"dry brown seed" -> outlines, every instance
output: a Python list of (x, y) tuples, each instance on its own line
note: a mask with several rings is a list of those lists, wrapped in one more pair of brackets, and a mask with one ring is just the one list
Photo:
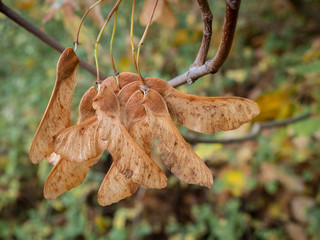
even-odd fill
[(102, 154), (95, 158), (90, 160), (85, 161), (80, 163), (76, 162), (72, 162), (64, 159), (60, 159), (56, 166), (52, 169), (46, 180), (44, 188), (44, 197), (50, 200), (56, 198), (66, 191), (68, 191), (77, 186), (81, 184), (84, 180), (87, 173), (92, 166), (93, 165), (98, 162)]
[(107, 87), (116, 94), (120, 91), (120, 89), (116, 80), (114, 76), (112, 76), (107, 78), (101, 83), (100, 88), (101, 88), (105, 86)]
[(153, 136), (153, 139), (158, 139), (156, 144), (162, 154), (162, 158), (168, 168), (175, 175), (181, 180), (189, 184), (196, 184), (210, 188), (213, 186), (213, 180), (212, 173), (200, 158), (195, 153), (185, 141), (173, 123), (171, 119), (165, 102), (159, 93), (155, 90), (151, 90), (145, 94), (145, 100), (143, 104), (146, 109)]
[[(152, 134), (149, 125), (147, 121), (147, 116), (144, 107), (142, 106), (143, 96), (140, 98), (139, 94), (142, 91), (138, 90), (130, 97), (125, 106), (127, 113), (129, 121), (126, 127), (129, 133), (136, 142), (145, 152), (149, 156), (150, 156), (153, 143)], [(112, 204), (132, 195), (137, 191), (139, 185), (133, 182), (132, 178), (127, 178), (122, 174), (118, 171), (114, 163), (113, 164), (104, 179), (100, 187), (98, 194), (98, 201), (100, 205), (104, 206)]]
[(94, 116), (89, 119), (81, 123), (66, 129), (59, 134), (56, 138), (54, 144), (54, 151), (58, 154), (64, 159), (75, 162), (80, 162), (89, 160), (95, 158), (103, 153), (106, 148), (108, 143), (101, 140), (99, 133), (99, 125), (97, 120), (97, 116)]
[(97, 94), (98, 94), (97, 90), (93, 87), (90, 87), (83, 96), (80, 102), (79, 107), (79, 112), (78, 123), (80, 123), (91, 117), (95, 115), (95, 111), (92, 106), (93, 101)]
[(79, 61), (75, 53), (72, 48), (66, 48), (62, 54), (57, 64), (56, 81), (51, 97), (36, 133), (31, 146), (29, 156), (32, 163), (36, 164), (45, 158), (50, 156), (53, 151), (53, 146), (54, 136), (63, 130), (70, 126), (70, 117), (72, 100), (76, 83), (76, 73)]
[(147, 78), (146, 82), (149, 87), (159, 92), (166, 102), (170, 113), (174, 120), (177, 120), (177, 123), (183, 125), (192, 130), (209, 134), (221, 131), (233, 130), (239, 127), (244, 123), (249, 121), (259, 114), (259, 108), (257, 104), (251, 100), (239, 97), (201, 97), (194, 95), (183, 93), (173, 88), (164, 80), (156, 78)]
[(137, 144), (123, 125), (120, 119), (119, 105), (115, 94), (105, 87), (100, 92), (94, 101), (93, 106), (96, 110), (97, 115), (100, 128), (100, 135), (102, 140), (110, 142), (108, 148), (113, 157), (118, 170), (128, 178), (132, 177), (134, 182), (149, 188), (161, 188), (165, 187), (167, 183), (167, 179), (163, 172)]
[[(81, 161), (83, 162), (73, 162), (66, 159), (61, 159), (61, 156), (53, 152), (50, 157), (51, 160), (56, 163), (54, 167), (48, 176), (44, 188), (44, 194), (45, 198), (50, 199), (54, 199), (66, 191), (68, 191), (77, 186), (81, 184), (85, 178), (90, 168), (96, 163), (97, 163), (102, 154), (104, 149), (103, 148), (98, 156), (92, 159)], [(92, 106), (93, 99), (97, 94), (97, 90), (92, 87), (85, 93), (81, 100), (79, 107), (79, 124), (73, 127), (66, 130), (68, 132), (77, 131), (79, 125), (83, 128), (90, 124), (94, 125), (96, 121), (95, 122), (90, 119), (96, 119), (95, 112)], [(73, 154), (72, 152), (73, 148), (69, 149), (64, 149), (69, 153)], [(68, 145), (74, 139), (70, 139), (66, 138)], [(81, 124), (89, 119), (89, 124), (88, 122)], [(87, 139), (91, 139), (91, 138), (87, 136)]]
[(128, 72), (123, 72), (118, 75), (119, 84), (121, 89), (127, 85), (133, 82), (137, 81), (141, 82), (141, 79), (139, 75), (134, 73)]
[(116, 163), (113, 163), (103, 181), (99, 189), (98, 194), (98, 202), (101, 206), (105, 206), (110, 205), (119, 201), (134, 194), (137, 190), (139, 186), (139, 184), (133, 182), (131, 178), (127, 178), (122, 174), (119, 172), (115, 164)]
[(138, 90), (141, 83), (142, 82), (136, 81), (131, 83), (130, 83), (123, 87), (117, 95), (118, 100), (120, 105), (120, 115), (124, 125), (127, 126), (128, 119), (126, 109), (126, 105), (129, 99), (132, 95), (134, 92)]

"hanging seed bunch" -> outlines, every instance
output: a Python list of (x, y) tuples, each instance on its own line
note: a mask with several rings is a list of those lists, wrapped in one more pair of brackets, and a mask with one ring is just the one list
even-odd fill
[(213, 178), (210, 170), (185, 141), (175, 126), (174, 121), (194, 131), (210, 134), (215, 132), (235, 129), (257, 116), (259, 112), (257, 104), (251, 100), (239, 97), (201, 97), (183, 93), (170, 86), (166, 81), (158, 78), (146, 78), (143, 83), (139, 75), (132, 73), (121, 73), (116, 77), (109, 77), (102, 82), (99, 91), (92, 87), (84, 94), (79, 105), (79, 116), (77, 125), (70, 126), (71, 105), (76, 81), (76, 73), (79, 61), (72, 48), (67, 48), (62, 54), (57, 65), (57, 74), (55, 86), (48, 105), (34, 138), (30, 151), (30, 159), (32, 163), (36, 164), (45, 159), (54, 166), (45, 183), (44, 190), (45, 199), (54, 199), (63, 193), (81, 184), (90, 168), (97, 162), (107, 148), (113, 158), (113, 162), (98, 191), (98, 203), (103, 206), (110, 205), (135, 193), (141, 184), (145, 187), (158, 189), (166, 187), (167, 183), (166, 175), (150, 157), (152, 146), (154, 140), (168, 169), (181, 180), (189, 184), (195, 184), (211, 188), (213, 184)]
[[(113, 60), (112, 47), (116, 26), (117, 10), (123, 0), (118, 0), (109, 14), (97, 38), (95, 46), (95, 55), (98, 89), (92, 87), (84, 94), (79, 105), (79, 112), (78, 123), (74, 126), (70, 126), (71, 105), (76, 83), (76, 76), (79, 60), (72, 48), (67, 48), (58, 60), (55, 86), (46, 110), (34, 138), (30, 151), (30, 159), (32, 163), (36, 164), (45, 159), (54, 166), (45, 183), (43, 196), (47, 199), (54, 199), (63, 193), (81, 184), (90, 168), (98, 162), (103, 153), (107, 148), (112, 156), (113, 162), (104, 179), (98, 192), (98, 203), (103, 206), (109, 205), (134, 194), (140, 186), (159, 189), (166, 187), (167, 183), (167, 178), (165, 174), (151, 158), (151, 152), (154, 140), (168, 169), (182, 181), (210, 188), (213, 186), (213, 177), (210, 170), (185, 141), (175, 126), (174, 121), (194, 131), (208, 134), (235, 129), (252, 119), (259, 114), (258, 104), (250, 100), (238, 97), (201, 97), (180, 92), (161, 79), (157, 78), (143, 78), (140, 72), (139, 63), (139, 54), (149, 28), (159, 0), (154, 1), (150, 17), (143, 35), (139, 43), (136, 57), (133, 40), (133, 27), (135, 0), (133, 0), (130, 35), (133, 61), (138, 74), (124, 72), (118, 74)], [(103, 80), (99, 79), (98, 48), (98, 43), (113, 13), (115, 18), (110, 47), (110, 55), (114, 76)], [(203, 41), (198, 59), (194, 64), (204, 63), (210, 41)], [(82, 22), (91, 9), (104, 0), (99, 0), (88, 9), (81, 21), (75, 43), (76, 48), (79, 43), (79, 34)], [(237, 11), (230, 7), (227, 2), (226, 13), (237, 15)], [(207, 11), (208, 7), (206, 1), (198, 1), (203, 5), (201, 9)], [(231, 27), (236, 25), (227, 23), (235, 18), (227, 17), (225, 25)], [(219, 53), (229, 53), (223, 48), (229, 45), (224, 43)], [(219, 56), (215, 59), (223, 61), (224, 57)], [(232, 31), (226, 31), (229, 35), (232, 39)]]

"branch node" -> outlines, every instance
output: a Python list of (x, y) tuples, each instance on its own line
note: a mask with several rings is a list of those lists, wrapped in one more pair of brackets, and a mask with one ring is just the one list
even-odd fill
[(210, 64), (212, 60), (207, 60), (204, 65), (206, 69), (209, 74), (214, 74), (218, 71), (215, 69), (211, 69), (211, 65), (210, 67), (211, 64)]
[(191, 85), (192, 84), (194, 83), (196, 79), (192, 77), (191, 76), (190, 72), (195, 69), (197, 69), (197, 66), (191, 65), (189, 68), (188, 72), (187, 73), (187, 78), (186, 80), (187, 84)]
[(230, 8), (233, 8), (231, 9), (236, 10), (237, 9), (239, 5), (239, 1), (237, 0), (226, 0), (226, 2)]

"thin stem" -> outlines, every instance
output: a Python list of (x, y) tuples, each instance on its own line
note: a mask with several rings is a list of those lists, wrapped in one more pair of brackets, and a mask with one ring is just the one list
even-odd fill
[(135, 55), (135, 51), (133, 37), (133, 29), (134, 19), (134, 15), (136, 0), (133, 0), (132, 10), (131, 19), (130, 33), (131, 47), (133, 61), (137, 72), (143, 81), (144, 81), (143, 77), (142, 77), (138, 68)]
[[(65, 47), (60, 44), (54, 39), (29, 22), (14, 11), (10, 8), (8, 7), (0, 0), (0, 12), (1, 12), (17, 24), (22, 27), (30, 33), (52, 48), (56, 50), (61, 53), (65, 50)], [(93, 75), (96, 76), (96, 68), (91, 65), (84, 60), (80, 58), (79, 57), (80, 65), (81, 67), (89, 72)], [(106, 75), (100, 72), (99, 75), (102, 79), (106, 78)]]
[[(101, 29), (96, 41), (94, 52), (96, 67), (97, 73), (99, 72), (99, 68), (98, 55), (98, 45), (104, 31), (111, 18), (113, 14), (118, 8), (122, 0), (118, 0), (112, 9), (109, 13), (107, 18), (104, 24)], [(97, 74), (97, 80), (96, 82), (99, 83), (101, 82), (99, 75)]]
[(192, 65), (193, 66), (198, 66), (203, 65), (205, 61), (207, 56), (210, 45), (211, 38), (212, 34), (212, 22), (213, 18), (211, 10), (207, 0), (198, 0), (198, 4), (201, 12), (201, 16), (204, 24), (202, 41), (197, 56)]
[(80, 30), (82, 25), (85, 18), (91, 10), (105, 0), (100, 0), (90, 6), (89, 8), (84, 14), (81, 20), (77, 31), (76, 40), (74, 41), (75, 49), (76, 51), (78, 44), (79, 46), (79, 40)]
[(113, 69), (115, 77), (116, 75), (117, 77), (118, 73), (115, 66), (114, 62), (113, 53), (113, 44), (115, 33), (117, 21), (117, 16), (118, 10), (115, 11), (114, 19), (114, 23), (112, 35), (110, 43), (110, 54), (111, 62)]
[(155, 0), (151, 15), (149, 19), (148, 23), (146, 27), (143, 35), (138, 45), (137, 60), (137, 66), (140, 74), (139, 58), (140, 54), (140, 52), (141, 48), (144, 43), (147, 34), (150, 26), (152, 22), (153, 17), (158, 3), (158, 0)]

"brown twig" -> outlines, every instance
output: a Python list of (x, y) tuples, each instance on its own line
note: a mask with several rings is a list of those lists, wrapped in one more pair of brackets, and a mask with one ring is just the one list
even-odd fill
[(212, 24), (213, 16), (209, 5), (207, 0), (198, 0), (199, 8), (200, 6), (201, 15), (204, 24), (202, 41), (196, 58), (192, 65), (193, 66), (198, 66), (203, 65), (205, 61), (207, 56), (210, 45), (212, 33)]
[[(13, 21), (44, 42), (56, 50), (61, 53), (64, 51), (65, 47), (61, 45), (55, 40), (45, 33), (40, 30), (32, 24), (8, 7), (0, 0), (0, 12), (1, 12)], [(89, 72), (93, 75), (96, 76), (96, 69), (85, 61), (83, 59), (79, 58), (80, 62), (80, 66)], [(100, 78), (105, 79), (106, 75), (100, 72)]]
[(245, 141), (252, 140), (259, 136), (262, 131), (262, 130), (270, 128), (285, 126), (291, 124), (304, 120), (310, 117), (312, 113), (308, 112), (299, 116), (285, 119), (281, 120), (270, 121), (259, 123), (255, 123), (252, 127), (250, 132), (246, 135), (241, 137), (235, 138), (212, 139), (208, 139), (191, 136), (184, 136), (185, 140), (190, 143), (213, 143), (226, 144)]
[(217, 72), (227, 58), (231, 48), (237, 21), (240, 4), (241, 0), (227, 0), (226, 3), (226, 9), (224, 23), (222, 32), (222, 36), (220, 42), (217, 52), (214, 58), (208, 61), (204, 64), (200, 66), (191, 66), (187, 72), (181, 75), (176, 77), (169, 81), (169, 84), (175, 87), (179, 86), (188, 82), (189, 84), (194, 82), (200, 77), (206, 75), (210, 73), (213, 74)]

